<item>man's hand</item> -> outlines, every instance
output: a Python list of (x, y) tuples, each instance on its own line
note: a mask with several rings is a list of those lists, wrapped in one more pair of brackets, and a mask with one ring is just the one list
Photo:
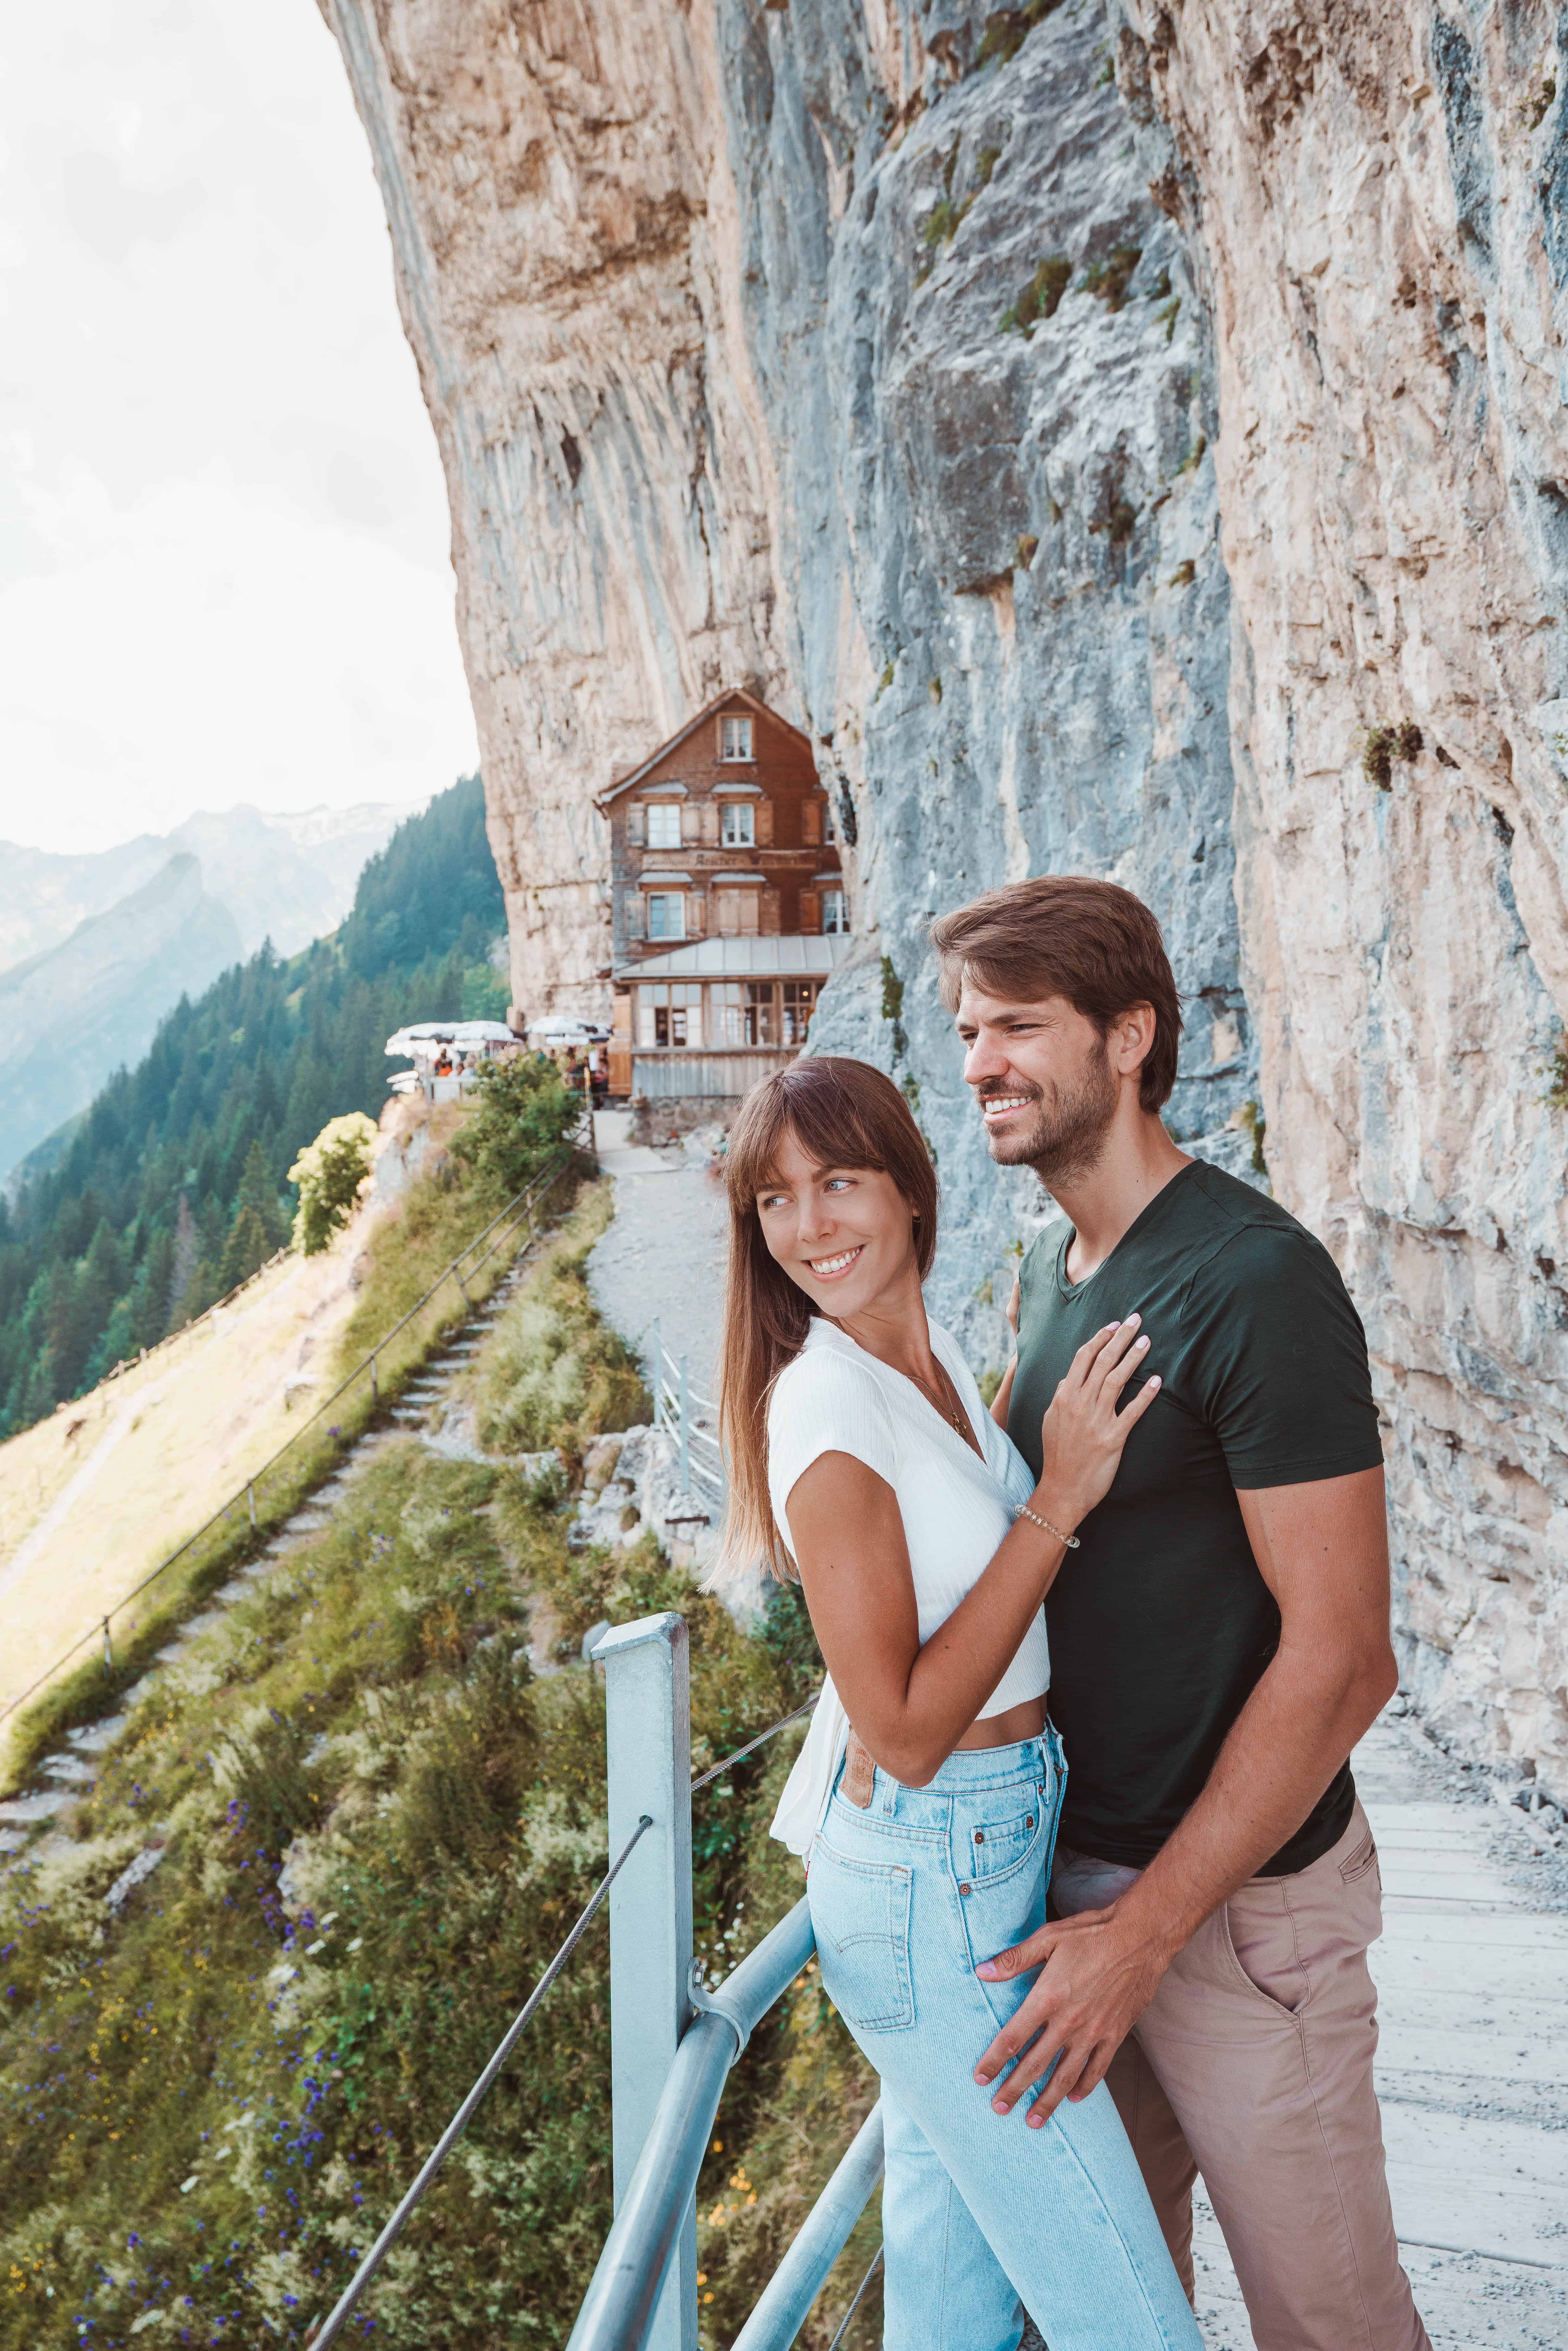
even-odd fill
[(1041, 1973), (1013, 2020), (989, 2045), (977, 2068), (977, 2080), (988, 2084), (1009, 2059), (1030, 2044), (992, 2102), (1005, 2115), (1061, 2053), (1055, 2074), (1030, 2113), (1031, 2122), (1042, 2124), (1064, 2095), (1081, 2101), (1103, 2078), (1117, 2047), (1151, 2001), (1167, 1967), (1203, 1921), (1291, 1836), (1397, 1685), (1388, 1637), (1388, 1568), (1382, 1469), (1287, 1487), (1239, 1491), (1238, 1499), (1260, 1572), (1281, 1607), (1279, 1648), (1228, 1733), (1204, 1789), (1152, 1864), (1113, 1906), (1053, 1924), (977, 1970), (983, 1978), (1002, 1981), (1038, 1968)]
[(1019, 2060), (992, 2099), (994, 2110), (1005, 2115), (1057, 2060), (1051, 2081), (1027, 2111), (1030, 2127), (1040, 2127), (1064, 2097), (1079, 2103), (1103, 2079), (1115, 2051), (1153, 1998), (1175, 1949), (1155, 1942), (1124, 1901), (1053, 1923), (977, 1969), (981, 1979), (1002, 1982), (1039, 1968), (1040, 1974), (1016, 2014), (991, 2043), (977, 2066), (976, 2080), (988, 2085), (1014, 2056)]

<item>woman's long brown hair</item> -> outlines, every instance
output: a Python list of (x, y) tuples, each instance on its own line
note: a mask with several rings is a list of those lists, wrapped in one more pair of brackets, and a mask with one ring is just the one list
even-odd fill
[(883, 1073), (852, 1058), (806, 1057), (758, 1083), (745, 1098), (731, 1132), (725, 1170), (730, 1218), (729, 1261), (720, 1377), (720, 1422), (728, 1475), (728, 1497), (721, 1536), (719, 1573), (747, 1568), (759, 1561), (780, 1581), (794, 1580), (794, 1562), (776, 1527), (768, 1491), (767, 1418), (774, 1382), (804, 1344), (813, 1309), (805, 1293), (770, 1255), (761, 1230), (757, 1200), (778, 1177), (779, 1154), (788, 1134), (819, 1168), (873, 1169), (889, 1175), (912, 1208), (917, 1267), (924, 1281), (936, 1247), (937, 1185), (930, 1154), (904, 1097)]

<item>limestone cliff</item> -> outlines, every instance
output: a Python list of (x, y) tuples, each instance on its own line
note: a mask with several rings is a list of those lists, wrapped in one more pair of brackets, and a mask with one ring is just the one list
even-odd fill
[(1462, 18), (1416, 0), (1071, 0), (989, 14), (980, 0), (322, 0), (351, 74), (387, 204), (398, 287), (451, 485), (459, 602), (520, 1001), (583, 1000), (608, 959), (604, 843), (590, 793), (723, 682), (751, 680), (811, 734), (843, 819), (860, 956), (831, 990), (813, 1039), (873, 1055), (909, 1084), (938, 1157), (950, 1217), (936, 1298), (979, 1357), (997, 1351), (1007, 1248), (1040, 1211), (1026, 1178), (995, 1176), (974, 1129), (919, 939), (928, 911), (1006, 876), (1048, 867), (1113, 873), (1156, 906), (1192, 1004), (1173, 1125), (1245, 1173), (1262, 1102), (1274, 1185), (1337, 1249), (1369, 1324), (1387, 1415), (1410, 1670), (1433, 1715), (1489, 1752), (1529, 1757), (1568, 1796), (1568, 1604), (1561, 1567), (1568, 1437), (1558, 1395), (1568, 1311), (1559, 1050), (1568, 959), (1561, 874), (1568, 716), (1558, 638), (1568, 549), (1558, 314), (1568, 242), (1553, 19), (1531, 6)]
[(1529, 1759), (1568, 1796), (1568, 1239), (1563, 1186), (1568, 724), (1568, 442), (1563, 417), (1564, 299), (1568, 297), (1568, 139), (1555, 13), (1537, 5), (1446, 14), (1422, 4), (1188, 5), (1178, 16), (1128, 0), (1117, 65), (1159, 193), (1201, 255), (1220, 384), (1217, 462), (1232, 603), (1231, 736), (1245, 983), (1260, 1036), (1270, 1162), (1283, 1196), (1335, 1247), (1368, 1323), (1386, 1414), (1404, 1618), (1416, 1690), (1438, 1720), (1486, 1749)]

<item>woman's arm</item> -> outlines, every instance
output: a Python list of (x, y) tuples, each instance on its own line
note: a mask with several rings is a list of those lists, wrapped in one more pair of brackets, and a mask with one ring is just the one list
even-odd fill
[[(844, 1453), (821, 1455), (795, 1483), (786, 1504), (792, 1543), (818, 1643), (850, 1719), (873, 1758), (907, 1785), (930, 1780), (1002, 1678), (1060, 1566), (1065, 1546), (1033, 1518), (1019, 1517), (971, 1592), (923, 1646), (902, 1517), (894, 1489), (865, 1464)], [(1151, 1379), (1122, 1413), (1115, 1408), (1122, 1391), (1145, 1357), (1134, 1318), (1092, 1338), (1079, 1351), (1042, 1423), (1043, 1468), (1029, 1509), (1067, 1535), (1108, 1490), (1130, 1428), (1151, 1403), (1160, 1383)]]

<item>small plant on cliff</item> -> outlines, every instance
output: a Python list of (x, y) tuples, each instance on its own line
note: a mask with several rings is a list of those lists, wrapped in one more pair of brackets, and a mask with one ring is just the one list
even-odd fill
[(1555, 100), (1557, 86), (1554, 76), (1543, 76), (1537, 86), (1520, 104), (1516, 111), (1520, 119), (1531, 132), (1537, 130)]
[(298, 1187), (299, 1204), (294, 1225), (293, 1241), (305, 1256), (321, 1252), (350, 1215), (370, 1172), (371, 1148), (378, 1135), (375, 1123), (360, 1112), (331, 1120), (289, 1168), (287, 1180)]
[(1029, 0), (1024, 7), (998, 12), (989, 16), (970, 71), (977, 71), (993, 60), (1003, 66), (1009, 61), (1036, 26), (1055, 11), (1062, 0)]
[(907, 1040), (902, 1019), (904, 987), (895, 970), (891, 958), (884, 955), (881, 959), (881, 1008), (883, 1020), (892, 1023), (894, 1060), (903, 1060), (907, 1053)]
[(1558, 1112), (1568, 1112), (1568, 1044), (1559, 1042), (1541, 1073), (1546, 1082), (1546, 1089), (1540, 1098), (1545, 1105)]
[(1092, 262), (1086, 270), (1082, 283), (1083, 289), (1104, 302), (1111, 312), (1119, 312), (1124, 305), (1128, 286), (1141, 256), (1141, 247), (1132, 245), (1115, 246), (1104, 258)]
[(1416, 724), (1407, 718), (1396, 723), (1380, 723), (1368, 727), (1364, 735), (1361, 766), (1365, 781), (1383, 790), (1391, 790), (1393, 761), (1414, 762), (1425, 746), (1422, 732)]
[(1030, 282), (1002, 315), (998, 322), (998, 332), (1020, 330), (1028, 340), (1039, 321), (1053, 318), (1071, 278), (1071, 263), (1062, 255), (1051, 255), (1040, 262)]
[[(922, 240), (933, 255), (940, 246), (950, 244), (981, 192), (988, 185), (994, 168), (1003, 151), (998, 147), (984, 147), (977, 153), (976, 183), (961, 200), (956, 199), (953, 191), (960, 142), (955, 141), (946, 158), (943, 175), (944, 193), (922, 225)], [(919, 275), (921, 283), (929, 273), (930, 264), (925, 264)]]
[(1249, 1136), (1251, 1142), (1250, 1165), (1256, 1175), (1268, 1176), (1264, 1152), (1266, 1123), (1260, 1103), (1255, 1100), (1249, 1100), (1242, 1104), (1235, 1115), (1235, 1124)]

